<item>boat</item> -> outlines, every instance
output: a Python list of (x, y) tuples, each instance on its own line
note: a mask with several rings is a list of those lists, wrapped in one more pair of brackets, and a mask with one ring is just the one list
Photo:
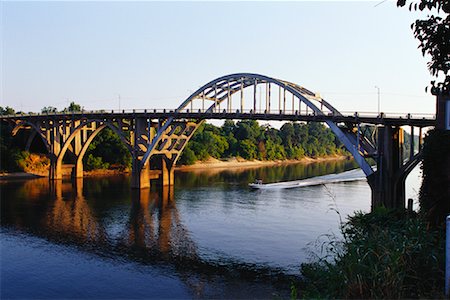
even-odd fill
[(253, 183), (249, 183), (249, 187), (253, 189), (285, 189), (303, 187), (334, 183), (345, 182), (357, 181), (362, 180), (366, 180), (366, 177), (361, 169), (352, 170), (335, 174), (331, 174), (309, 178), (301, 180), (281, 182), (264, 184), (263, 185), (262, 180), (258, 179)]

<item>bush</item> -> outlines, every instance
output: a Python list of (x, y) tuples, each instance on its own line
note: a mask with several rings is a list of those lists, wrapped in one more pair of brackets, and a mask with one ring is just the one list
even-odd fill
[(332, 239), (323, 244), (325, 255), (316, 262), (303, 264), (301, 268), (303, 279), (301, 295), (306, 298), (430, 298), (443, 297), (444, 269), (444, 232), (427, 230), (426, 222), (414, 214), (401, 211), (390, 211), (380, 208), (369, 214), (357, 213), (342, 227), (343, 241)]
[(87, 158), (87, 159), (86, 163), (84, 167), (87, 171), (92, 170), (101, 169), (105, 169), (109, 168), (109, 163), (103, 162), (103, 161), (101, 157), (96, 157), (91, 154), (89, 154)]
[(192, 150), (188, 147), (186, 147), (182, 153), (178, 163), (181, 165), (190, 165), (194, 164), (197, 160), (197, 158), (193, 150)]
[(433, 129), (428, 132), (425, 138), (423, 149), (423, 161), (422, 165), (423, 177), (422, 185), (420, 189), (419, 199), (420, 203), (420, 211), (433, 227), (442, 225), (446, 217), (450, 212), (450, 203), (449, 199), (450, 191), (449, 177), (450, 171), (450, 131)]

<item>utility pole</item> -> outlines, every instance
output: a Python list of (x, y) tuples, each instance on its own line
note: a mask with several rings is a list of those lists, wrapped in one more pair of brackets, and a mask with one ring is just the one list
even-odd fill
[(378, 116), (380, 113), (380, 88), (377, 86), (374, 87), (377, 89), (378, 99)]
[(119, 93), (118, 98), (119, 110), (119, 114), (121, 110), (121, 96)]

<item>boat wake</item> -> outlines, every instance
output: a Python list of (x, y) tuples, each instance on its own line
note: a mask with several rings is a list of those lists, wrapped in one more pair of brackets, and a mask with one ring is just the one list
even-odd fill
[(264, 184), (260, 183), (250, 183), (249, 187), (256, 189), (284, 189), (302, 187), (334, 183), (347, 182), (355, 181), (366, 180), (366, 177), (364, 173), (360, 168), (336, 174), (331, 174), (304, 179), (300, 180), (283, 182)]

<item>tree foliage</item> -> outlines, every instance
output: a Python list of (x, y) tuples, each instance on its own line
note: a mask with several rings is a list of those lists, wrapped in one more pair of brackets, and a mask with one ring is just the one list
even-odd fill
[(72, 101), (67, 108), (64, 109), (64, 111), (73, 112), (78, 112), (82, 111), (81, 105), (77, 104), (76, 103)]
[(13, 115), (15, 114), (15, 110), (12, 108), (8, 106), (4, 107), (0, 106), (0, 115)]
[(45, 107), (41, 109), (41, 113), (46, 114), (52, 113), (56, 113), (57, 112), (57, 108), (56, 107), (48, 106), (49, 107)]
[(450, 213), (450, 204), (449, 200), (450, 194), (449, 176), (450, 172), (450, 131), (438, 130), (435, 129), (428, 132), (425, 141), (423, 151), (423, 161), (422, 166), (423, 176), (423, 180), (419, 195), (420, 207), (421, 212), (432, 226), (439, 226), (443, 224), (447, 215)]
[(89, 146), (84, 158), (84, 162), (87, 163), (89, 162), (89, 157), (92, 156), (91, 160), (93, 164), (98, 163), (92, 159), (95, 158), (102, 158), (102, 161), (111, 165), (119, 165), (126, 168), (132, 167), (131, 166), (132, 157), (127, 148), (123, 143), (118, 135), (114, 133), (114, 131), (109, 128), (105, 128), (97, 135)]
[(377, 208), (373, 212), (366, 214), (358, 212), (348, 218), (348, 222), (342, 225), (341, 229), (342, 239), (332, 235), (326, 235), (325, 240), (318, 241), (322, 252), (314, 262), (302, 264), (301, 271), (303, 281), (300, 290), (301, 298), (324, 299), (436, 299), (443, 298), (444, 284), (444, 234), (438, 230), (429, 230), (426, 223), (413, 213), (405, 211), (390, 211), (383, 208)]
[(315, 157), (338, 154), (342, 154), (344, 151), (340, 142), (336, 140), (334, 135), (330, 129), (319, 123), (304, 124), (300, 123), (287, 123), (282, 126), (280, 130), (267, 125), (260, 126), (256, 121), (250, 120), (244, 120), (236, 123), (232, 121), (227, 121), (220, 128), (210, 124), (203, 124), (196, 132), (186, 147), (179, 161), (180, 164), (191, 164), (198, 160), (204, 160), (210, 157), (219, 159), (229, 157), (241, 157), (248, 160), (258, 159), (261, 160), (273, 160), (300, 159), (305, 156)]
[[(414, 35), (420, 41), (419, 46), (424, 56), (427, 54), (432, 58), (428, 65), (431, 75), (437, 77), (441, 74), (445, 75), (441, 82), (431, 81), (433, 94), (442, 93), (450, 93), (450, 8), (450, 0), (420, 0), (418, 1), (409, 2), (409, 10), (421, 11), (428, 10), (430, 14), (427, 19), (421, 20), (416, 20), (411, 26), (414, 31)], [(407, 5), (407, 0), (398, 0), (397, 5), (401, 7)]]

